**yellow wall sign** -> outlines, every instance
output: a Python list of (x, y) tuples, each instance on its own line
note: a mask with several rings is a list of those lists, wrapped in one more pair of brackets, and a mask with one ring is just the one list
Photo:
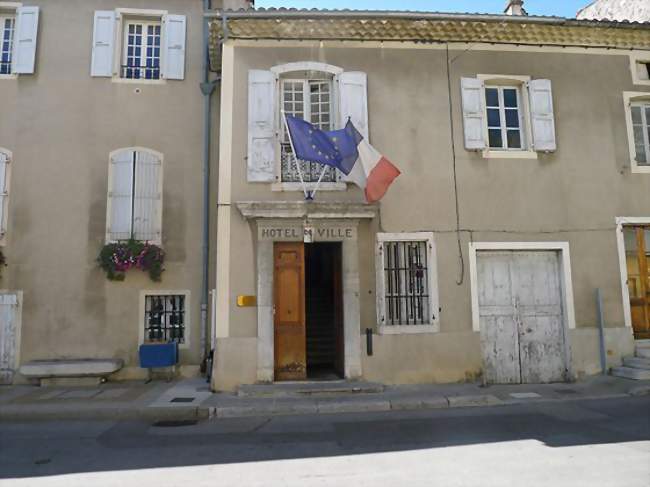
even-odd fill
[(256, 306), (256, 296), (246, 295), (238, 295), (237, 298), (237, 306), (242, 307), (249, 307)]

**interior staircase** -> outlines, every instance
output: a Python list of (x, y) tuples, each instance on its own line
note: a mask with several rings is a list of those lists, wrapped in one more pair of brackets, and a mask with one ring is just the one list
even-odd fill
[(650, 340), (646, 339), (647, 340), (635, 340), (635, 356), (631, 357), (624, 357), (622, 366), (612, 368), (612, 375), (635, 380), (650, 380)]

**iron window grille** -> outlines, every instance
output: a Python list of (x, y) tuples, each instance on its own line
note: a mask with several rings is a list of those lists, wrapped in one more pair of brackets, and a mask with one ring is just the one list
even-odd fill
[[(332, 90), (332, 82), (328, 79), (287, 79), (282, 81), (282, 88), (281, 93), (282, 97), (281, 106), (285, 113), (306, 120), (322, 130), (332, 130), (334, 126)], [(283, 122), (281, 122), (282, 134), (280, 147), (281, 153), (281, 182), (300, 182), (300, 175), (296, 167), (289, 139)], [(317, 182), (323, 169), (322, 164), (299, 160), (300, 168), (304, 182)], [(328, 166), (320, 182), (337, 182), (337, 176), (335, 168)]]
[(180, 344), (185, 343), (185, 295), (147, 295), (145, 298), (145, 342), (168, 342), (172, 341)]
[(15, 19), (12, 17), (0, 17), (0, 74), (11, 74), (12, 54), (15, 25)]
[(156, 80), (160, 79), (160, 60), (161, 26), (160, 22), (128, 22), (125, 29), (123, 63), (121, 67), (121, 78), (134, 79)]
[(431, 323), (429, 279), (428, 241), (385, 241), (382, 248), (383, 254), (385, 305), (385, 325), (427, 325)]

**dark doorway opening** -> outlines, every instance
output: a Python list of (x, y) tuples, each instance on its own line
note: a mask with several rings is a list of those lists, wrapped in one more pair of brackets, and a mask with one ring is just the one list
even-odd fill
[(305, 289), (306, 311), (306, 338), (307, 378), (317, 380), (331, 380), (343, 377), (343, 330), (342, 307), (341, 254), (341, 242), (336, 242), (305, 244)]

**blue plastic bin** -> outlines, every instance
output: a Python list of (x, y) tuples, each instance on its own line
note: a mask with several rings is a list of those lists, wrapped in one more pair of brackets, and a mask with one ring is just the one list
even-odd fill
[(153, 368), (168, 367), (176, 365), (178, 361), (178, 347), (176, 342), (170, 342), (168, 343), (144, 344), (140, 346), (139, 353), (140, 367), (149, 369)]

